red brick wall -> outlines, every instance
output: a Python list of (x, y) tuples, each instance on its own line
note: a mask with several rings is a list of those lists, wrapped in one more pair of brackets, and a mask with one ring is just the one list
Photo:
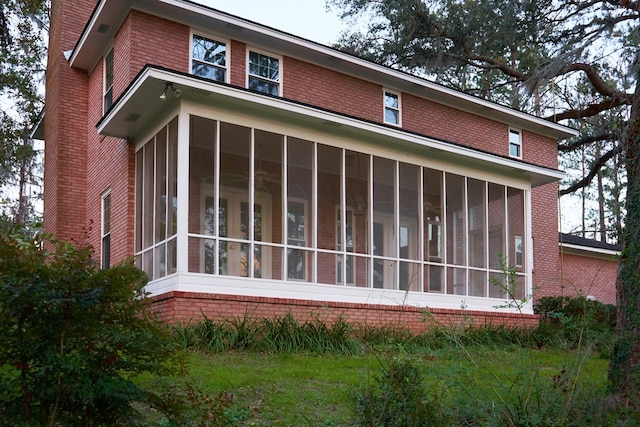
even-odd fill
[(152, 308), (157, 312), (162, 320), (169, 323), (185, 323), (202, 319), (204, 315), (213, 320), (222, 320), (240, 317), (246, 314), (255, 319), (270, 319), (283, 316), (290, 312), (298, 321), (303, 322), (317, 317), (330, 324), (340, 317), (353, 324), (380, 326), (397, 326), (417, 333), (435, 325), (434, 321), (444, 325), (457, 325), (461, 324), (477, 326), (490, 325), (501, 325), (517, 327), (531, 327), (538, 324), (538, 315), (528, 315), (448, 309), (422, 309), (406, 306), (392, 306), (372, 304), (362, 304), (323, 302), (300, 300), (223, 295), (203, 293), (169, 292), (152, 298), (153, 304)]
[(617, 269), (617, 260), (613, 258), (606, 259), (561, 252), (560, 256), (561, 274), (561, 280), (560, 295), (571, 296), (584, 296), (591, 295), (595, 297), (597, 301), (607, 304), (616, 304), (616, 288), (615, 288)]
[(283, 67), (283, 96), (287, 98), (376, 122), (382, 122), (383, 116), (383, 95), (382, 86), (346, 75), (289, 57), (285, 57)]
[(558, 244), (558, 220), (557, 197), (558, 185), (554, 183), (535, 188), (531, 192), (532, 225), (533, 247), (534, 252), (533, 279), (534, 294), (536, 298), (547, 295), (560, 295)]
[(86, 141), (87, 100), (86, 95), (88, 81), (85, 72), (71, 69), (62, 53), (73, 49), (79, 36), (95, 5), (97, 0), (53, 0), (51, 6), (45, 106), (45, 143), (44, 228), (62, 240), (83, 239), (83, 229), (87, 224), (87, 219), (84, 211), (86, 175), (84, 167), (87, 158)]
[(527, 131), (521, 131), (522, 144), (522, 152), (523, 160), (530, 163), (539, 165), (550, 168), (557, 169), (558, 165), (558, 158), (557, 143), (552, 139)]
[[(103, 115), (102, 107), (103, 85), (103, 63), (102, 58), (89, 76), (88, 97), (89, 101), (89, 118), (87, 122), (87, 171), (88, 175), (86, 201), (87, 220), (93, 224), (88, 240), (100, 256), (101, 240), (101, 197), (105, 191), (110, 190), (112, 207), (111, 214), (111, 262), (116, 263), (132, 255), (134, 251), (135, 183), (135, 148), (133, 144), (125, 140), (98, 135), (95, 125)], [(188, 71), (189, 33), (188, 27), (134, 10), (128, 16), (114, 39), (114, 100), (121, 95), (131, 81), (147, 63), (158, 65), (182, 71)]]

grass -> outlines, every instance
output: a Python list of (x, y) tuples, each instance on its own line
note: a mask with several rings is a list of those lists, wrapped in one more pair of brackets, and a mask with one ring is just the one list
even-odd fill
[[(605, 394), (612, 332), (608, 322), (569, 313), (547, 321), (530, 330), (497, 326), (471, 327), (467, 325), (447, 328), (437, 324), (424, 333), (416, 335), (395, 327), (379, 328), (348, 324), (341, 319), (331, 325), (316, 316), (300, 324), (290, 315), (274, 319), (255, 319), (248, 313), (243, 317), (216, 321), (205, 318), (201, 322), (173, 326), (174, 339), (186, 356), (188, 369), (181, 378), (175, 378), (169, 397), (184, 389), (198, 392), (186, 394), (187, 408), (192, 408), (187, 418), (176, 424), (161, 420), (156, 425), (189, 425), (260, 426), (393, 426), (402, 425), (507, 426), (638, 425), (638, 414), (611, 411), (613, 403)], [(221, 392), (232, 393), (234, 403), (230, 408), (225, 397), (220, 401)], [(140, 378), (152, 387), (154, 378)]]
[[(390, 359), (399, 355), (396, 351), (381, 355), (348, 356), (307, 354), (271, 354), (252, 351), (234, 351), (213, 354), (198, 352), (188, 352), (189, 376), (205, 393), (216, 395), (222, 389), (235, 395), (235, 405), (231, 412), (235, 425), (244, 426), (352, 426), (356, 417), (356, 393), (379, 377)], [(563, 391), (543, 396), (556, 387), (564, 372), (568, 372), (575, 363), (577, 354), (567, 351), (532, 351), (521, 349), (491, 349), (481, 346), (466, 348), (451, 348), (409, 355), (423, 370), (428, 388), (433, 395), (439, 397), (440, 411), (450, 419), (494, 420), (492, 412), (500, 400), (523, 395), (522, 389), (528, 387), (531, 372), (536, 373), (537, 395), (532, 396), (532, 401), (543, 414), (546, 406), (559, 404), (557, 396), (563, 396)], [(588, 355), (580, 364), (581, 370), (576, 387), (593, 398), (604, 396), (608, 360)], [(514, 412), (524, 405), (512, 402)], [(531, 362), (535, 367), (532, 372)]]

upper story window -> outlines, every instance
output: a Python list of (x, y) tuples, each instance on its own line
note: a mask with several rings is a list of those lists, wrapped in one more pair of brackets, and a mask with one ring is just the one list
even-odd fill
[(249, 51), (248, 58), (248, 88), (253, 90), (277, 96), (280, 95), (280, 84), (281, 80), (280, 65), (280, 59), (253, 51)]
[(513, 129), (509, 129), (509, 154), (511, 157), (522, 158), (522, 147), (521, 134), (519, 130)]
[(112, 47), (104, 58), (104, 85), (103, 108), (104, 112), (108, 111), (111, 107), (113, 103), (113, 66), (114, 52)]
[(207, 78), (213, 80), (223, 82), (227, 81), (227, 47), (225, 43), (210, 39), (194, 34), (192, 38), (192, 50), (191, 73), (195, 75)]
[(384, 90), (384, 123), (396, 125), (400, 126), (400, 95), (397, 93)]

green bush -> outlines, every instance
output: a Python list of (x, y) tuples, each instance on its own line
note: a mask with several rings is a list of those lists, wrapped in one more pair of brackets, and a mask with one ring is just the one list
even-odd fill
[(162, 375), (172, 374), (173, 369), (167, 362), (173, 348), (165, 328), (151, 317), (143, 293), (146, 276), (129, 262), (103, 271), (91, 258), (91, 249), (41, 238), (24, 239), (14, 234), (0, 233), (0, 411), (4, 422), (13, 425), (115, 425), (121, 423), (133, 424), (140, 415), (131, 402), (151, 401), (151, 393), (137, 385), (132, 378), (144, 371)]
[(424, 382), (424, 376), (418, 363), (408, 358), (394, 358), (383, 372), (382, 376), (375, 379), (375, 383), (363, 389), (357, 397), (357, 424), (363, 426), (373, 426), (414, 427), (440, 425), (445, 423), (438, 419), (434, 400), (430, 400)]
[(534, 312), (541, 315), (540, 325), (536, 334), (540, 346), (552, 346), (562, 348), (574, 348), (583, 344), (591, 345), (605, 353), (611, 349), (615, 335), (616, 311), (615, 306), (604, 304), (598, 301), (589, 300), (584, 297), (577, 297), (547, 296), (539, 299), (534, 306)]

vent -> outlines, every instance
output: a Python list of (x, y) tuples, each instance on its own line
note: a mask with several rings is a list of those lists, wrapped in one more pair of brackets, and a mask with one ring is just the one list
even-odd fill
[(106, 24), (101, 24), (97, 30), (100, 33), (105, 34), (108, 30), (110, 27), (110, 25)]
[(124, 122), (136, 123), (141, 116), (140, 114), (132, 113), (131, 113), (125, 117)]

